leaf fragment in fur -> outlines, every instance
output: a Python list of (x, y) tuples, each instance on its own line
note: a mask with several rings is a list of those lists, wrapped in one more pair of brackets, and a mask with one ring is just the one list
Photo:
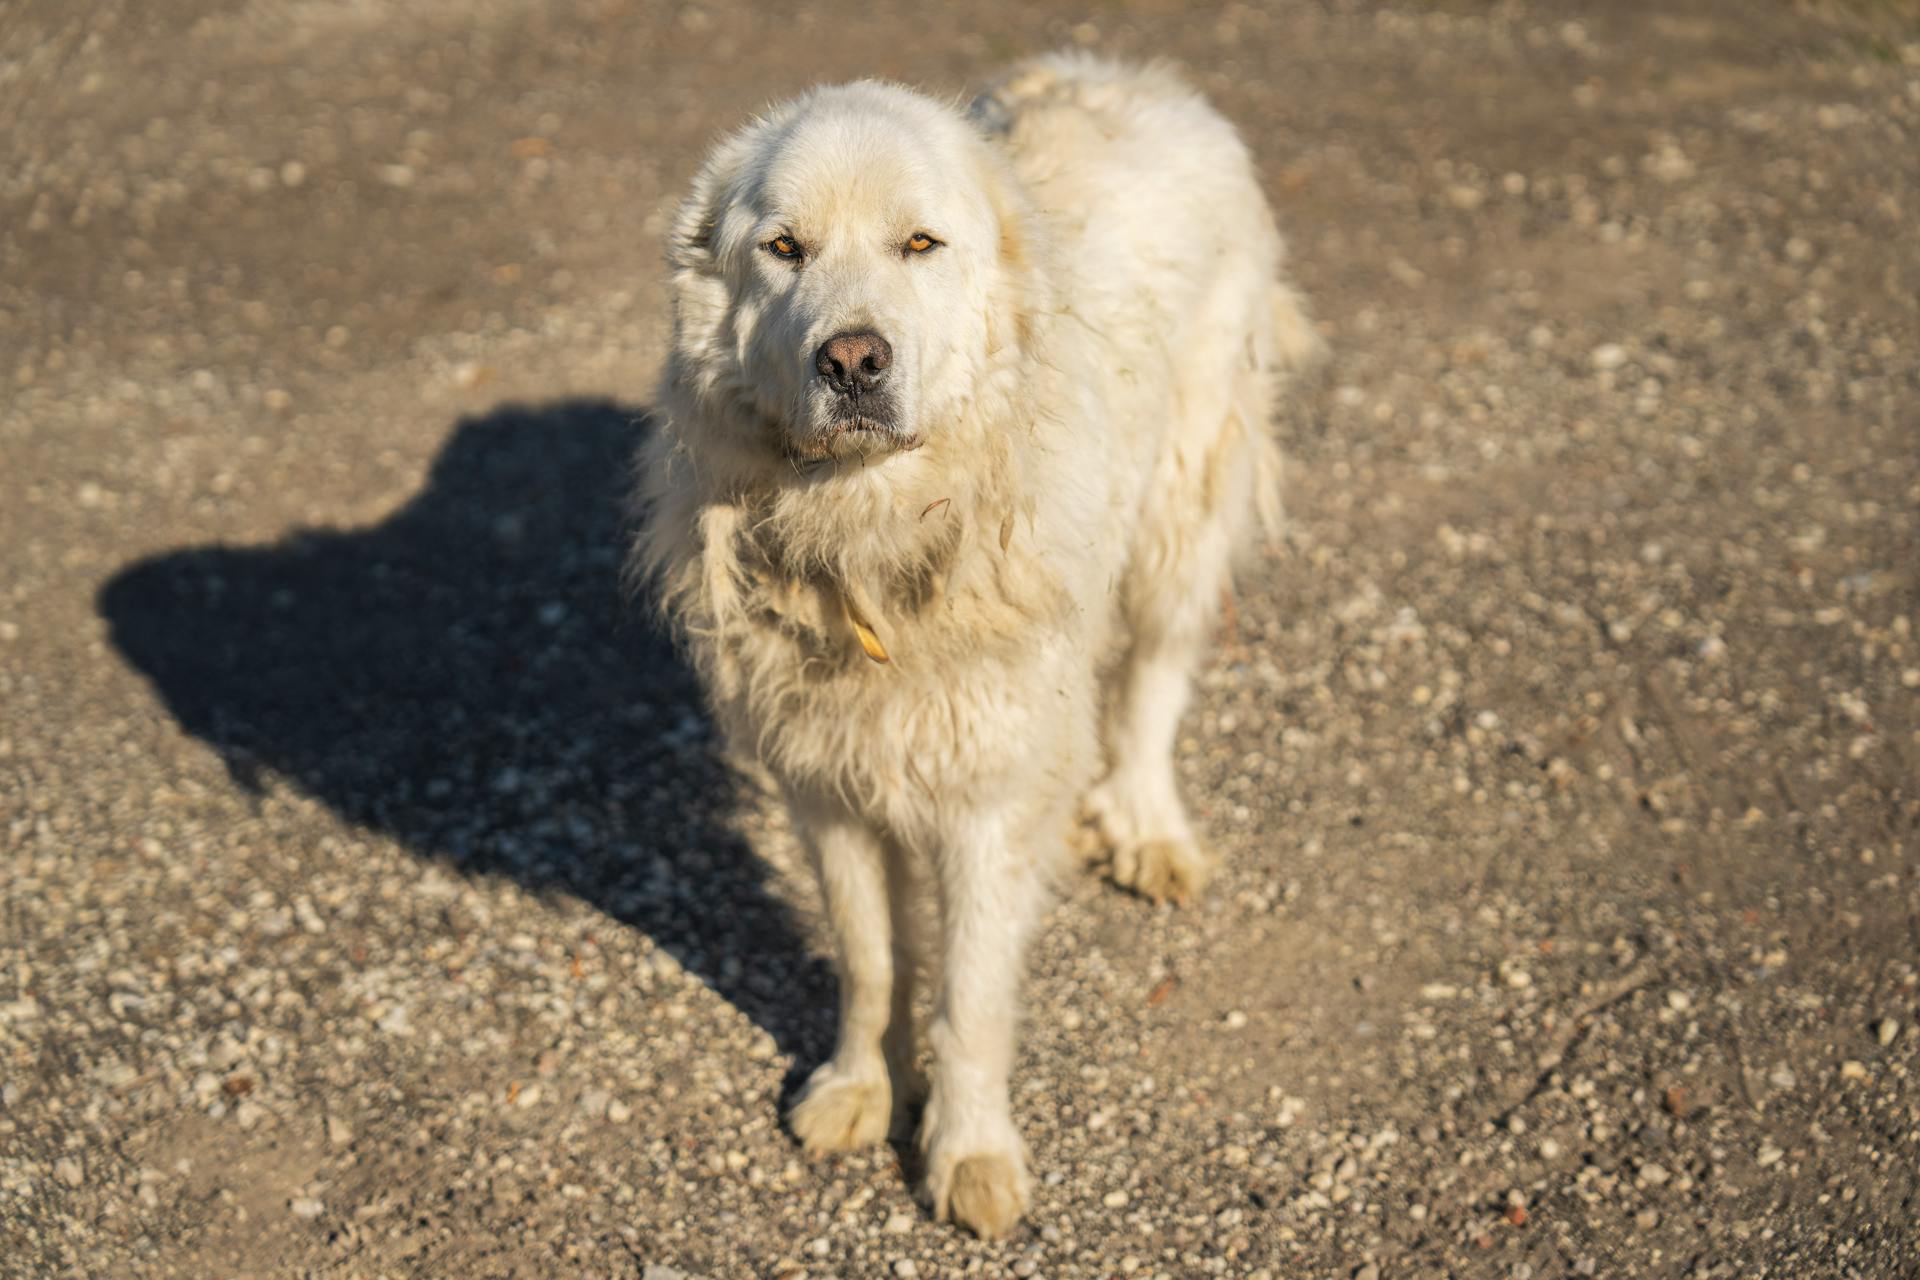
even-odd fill
[(884, 664), (890, 661), (889, 655), (876, 634), (868, 625), (857, 617), (853, 617), (852, 623), (863, 650), (869, 658), (875, 662)]
[(864, 653), (874, 662), (884, 664), (890, 662), (890, 656), (873, 628), (863, 615), (863, 611), (850, 592), (842, 593), (842, 605), (848, 621), (852, 627)]

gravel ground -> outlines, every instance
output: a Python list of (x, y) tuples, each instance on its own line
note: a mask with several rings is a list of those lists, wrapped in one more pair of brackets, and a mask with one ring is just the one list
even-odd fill
[[(0, 1274), (637, 1276), (1896, 1277), (1920, 1266), (1920, 239), (1920, 11), (1895, 3), (1288, 2), (1199, 12), (1163, 2), (773, 9), (633, 0), (0, 0)], [(1060, 901), (1036, 955), (1015, 1102), (1043, 1179), (1027, 1226), (990, 1246), (929, 1223), (892, 1148), (810, 1164), (780, 1126), (780, 1103), (829, 1044), (832, 986), (791, 842), (763, 793), (719, 759), (683, 668), (618, 593), (619, 490), (663, 337), (659, 230), (707, 139), (759, 103), (814, 81), (876, 72), (958, 92), (1013, 55), (1072, 43), (1179, 59), (1249, 135), (1336, 356), (1286, 424), (1291, 537), (1248, 578), (1181, 747), (1183, 778), (1230, 868), (1195, 909), (1155, 909), (1087, 878)]]

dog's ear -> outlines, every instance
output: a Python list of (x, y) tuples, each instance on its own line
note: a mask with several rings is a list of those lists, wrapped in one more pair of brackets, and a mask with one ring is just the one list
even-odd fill
[(752, 147), (744, 131), (725, 140), (712, 151), (677, 212), (667, 236), (666, 255), (670, 268), (675, 334), (675, 370), (685, 372), (684, 360), (692, 359), (695, 364), (718, 349), (716, 345), (730, 308), (730, 289), (720, 265), (717, 239), (728, 205), (751, 158)]
[(706, 274), (713, 270), (716, 261), (714, 239), (727, 197), (734, 187), (750, 151), (745, 132), (729, 137), (714, 149), (694, 179), (691, 189), (676, 213), (667, 239), (667, 259), (674, 269)]

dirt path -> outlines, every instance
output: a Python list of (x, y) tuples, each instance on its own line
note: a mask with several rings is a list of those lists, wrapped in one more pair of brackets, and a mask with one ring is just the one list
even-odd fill
[[(1920, 17), (1904, 4), (1289, 3), (1198, 12), (1170, 4), (769, 7), (535, 0), (0, 0), (0, 1274), (23, 1275), (1259, 1276), (1910, 1276), (1920, 1263), (1920, 383)], [(877, 73), (958, 92), (1013, 55), (1074, 43), (1178, 59), (1248, 133), (1336, 358), (1288, 422), (1290, 541), (1250, 575), (1182, 747), (1185, 784), (1231, 868), (1199, 908), (1157, 911), (1088, 879), (1059, 903), (1036, 958), (1016, 1103), (1044, 1180), (1025, 1229), (988, 1247), (929, 1223), (891, 1150), (810, 1165), (778, 1123), (784, 1091), (826, 1048), (833, 991), (786, 835), (724, 770), (679, 663), (619, 602), (617, 497), (663, 334), (659, 230), (707, 140), (758, 104), (815, 81)]]

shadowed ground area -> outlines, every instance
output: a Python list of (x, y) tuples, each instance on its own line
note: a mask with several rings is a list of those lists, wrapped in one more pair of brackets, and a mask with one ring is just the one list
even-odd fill
[[(1282, 0), (1272, 4), (750, 6), (725, 0), (0, 0), (0, 1276), (1238, 1277), (1243, 1279), (1905, 1278), (1920, 1255), (1920, 529), (1920, 28), (1907, 1)], [(685, 672), (619, 582), (623, 486), (667, 334), (660, 240), (705, 147), (747, 113), (813, 82), (882, 74), (958, 97), (1016, 56), (1064, 46), (1176, 60), (1245, 134), (1333, 358), (1282, 415), (1288, 536), (1246, 568), (1177, 749), (1181, 782), (1225, 866), (1191, 910), (1153, 909), (1086, 876), (1066, 886), (1034, 951), (1014, 1105), (1040, 1181), (1021, 1230), (987, 1246), (930, 1222), (893, 1147), (808, 1162), (779, 1120), (790, 1082), (825, 1050), (835, 999), (805, 869), (773, 804), (719, 760)]]
[(831, 1033), (831, 984), (804, 950), (782, 903), (765, 893), (754, 857), (733, 827), (735, 781), (713, 752), (690, 672), (650, 622), (651, 604), (622, 595), (625, 488), (644, 417), (606, 402), (579, 400), (538, 408), (508, 407), (456, 425), (415, 499), (373, 528), (351, 531), (298, 530), (269, 548), (194, 547), (141, 562), (106, 584), (99, 601), (115, 647), (144, 674), (184, 729), (216, 748), (237, 785), (257, 797), (272, 775), (325, 802), (340, 816), (464, 873), (507, 877), (535, 891), (566, 890), (624, 926), (640, 929), (792, 1052), (818, 1051)]

